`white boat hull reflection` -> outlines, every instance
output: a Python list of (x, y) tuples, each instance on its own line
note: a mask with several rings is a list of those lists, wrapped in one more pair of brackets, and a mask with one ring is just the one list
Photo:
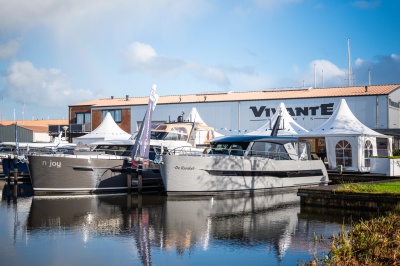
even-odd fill
[(281, 257), (291, 242), (291, 236), (296, 226), (299, 207), (299, 200), (294, 192), (284, 194), (271, 194), (254, 197), (218, 198), (212, 197), (182, 198), (176, 199), (160, 196), (100, 195), (61, 197), (34, 197), (28, 219), (28, 233), (36, 234), (42, 231), (55, 230), (69, 231), (81, 230), (83, 242), (89, 242), (102, 235), (111, 236), (120, 236), (133, 233), (136, 243), (137, 249), (142, 261), (151, 264), (151, 248), (161, 248), (166, 251), (175, 250), (179, 252), (184, 252), (200, 246), (202, 250), (208, 250), (213, 240), (236, 242), (240, 245), (246, 245), (251, 242), (261, 244), (270, 243)]

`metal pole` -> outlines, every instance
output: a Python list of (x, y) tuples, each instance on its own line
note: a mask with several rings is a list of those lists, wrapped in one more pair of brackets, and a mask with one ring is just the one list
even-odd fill
[(8, 163), (7, 168), (8, 166), (7, 181), (7, 199), (9, 199), (10, 195), (10, 188), (11, 172), (11, 155), (8, 155)]
[(17, 197), (18, 193), (18, 163), (15, 163), (14, 166), (14, 184), (13, 191), (14, 193), (13, 192), (14, 201)]
[(142, 172), (143, 174), (142, 166), (141, 162), (138, 166), (138, 193), (141, 194), (142, 192)]
[(132, 159), (130, 158), (128, 158), (127, 163), (127, 192), (130, 193), (131, 193), (132, 177)]

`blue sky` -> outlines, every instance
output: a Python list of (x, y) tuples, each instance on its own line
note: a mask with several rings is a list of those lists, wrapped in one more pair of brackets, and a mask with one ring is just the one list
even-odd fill
[(400, 48), (399, 21), (400, 1), (390, 0), (255, 0), (94, 0), (0, 0), (0, 75), (1, 120), (59, 119), (68, 117), (68, 105), (107, 97), (148, 96), (152, 85), (157, 83), (157, 92), (160, 96), (167, 95), (192, 94), (217, 91), (252, 91), (294, 87), (339, 87), (348, 85), (348, 39), (350, 43), (350, 60), (353, 85), (368, 85), (368, 72), (371, 78), (371, 84), (400, 84)]

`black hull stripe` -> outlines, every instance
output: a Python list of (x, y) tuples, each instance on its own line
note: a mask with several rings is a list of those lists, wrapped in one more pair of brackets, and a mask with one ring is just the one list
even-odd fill
[(225, 171), (211, 170), (206, 170), (210, 175), (215, 176), (267, 176), (279, 178), (291, 178), (302, 177), (319, 176), (323, 176), (323, 172), (319, 169), (314, 169), (316, 170), (312, 170), (290, 171), (235, 171), (237, 170), (232, 171), (228, 171), (224, 170)]

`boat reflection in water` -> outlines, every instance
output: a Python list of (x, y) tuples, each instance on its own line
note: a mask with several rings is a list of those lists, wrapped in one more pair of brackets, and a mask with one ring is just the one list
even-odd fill
[[(298, 197), (295, 192), (272, 194), (231, 198), (203, 197), (174, 198), (162, 196), (110, 195), (77, 196), (71, 197), (33, 197), (27, 224), (27, 230), (30, 239), (49, 237), (54, 244), (54, 238), (60, 238), (56, 245), (62, 249), (67, 249), (82, 264), (86, 262), (100, 265), (111, 260), (116, 264), (139, 263), (146, 265), (174, 265), (179, 264), (184, 265), (204, 263), (209, 264), (221, 264), (242, 265), (246, 263), (269, 265), (284, 263), (295, 265), (298, 260), (309, 260), (313, 244), (309, 225), (301, 230), (299, 218), (300, 206)], [(99, 247), (93, 249), (89, 247), (107, 245), (104, 252), (99, 252)], [(69, 237), (74, 243), (72, 247), (62, 243), (70, 242)], [(52, 248), (43, 243), (43, 249)], [(340, 228), (341, 224), (337, 224), (335, 228)], [(77, 239), (82, 239), (84, 243), (80, 243)], [(322, 230), (330, 230), (325, 226)], [(127, 252), (128, 247), (133, 248)], [(68, 257), (63, 259), (68, 262)]]

